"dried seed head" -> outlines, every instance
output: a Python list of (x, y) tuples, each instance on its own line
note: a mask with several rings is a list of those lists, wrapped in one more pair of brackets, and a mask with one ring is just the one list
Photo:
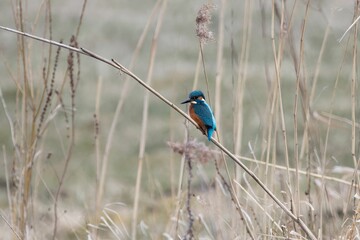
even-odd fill
[(188, 158), (192, 160), (197, 161), (203, 164), (208, 162), (209, 161), (218, 159), (220, 157), (220, 153), (218, 151), (212, 150), (208, 147), (202, 142), (198, 142), (194, 139), (195, 140), (191, 140), (186, 143), (172, 142), (167, 142), (168, 146), (175, 152), (180, 154), (181, 155), (185, 154)]
[(216, 7), (212, 4), (204, 4), (200, 9), (198, 12), (196, 19), (196, 33), (199, 38), (201, 43), (205, 43), (211, 40), (214, 40), (214, 35), (212, 34), (214, 33), (209, 30), (209, 26), (211, 22), (211, 13), (215, 8)]

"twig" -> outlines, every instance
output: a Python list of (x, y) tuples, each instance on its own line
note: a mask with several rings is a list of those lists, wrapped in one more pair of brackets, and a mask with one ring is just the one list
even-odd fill
[(300, 50), (299, 48), (300, 56), (298, 62), (297, 68), (296, 87), (294, 99), (294, 110), (293, 115), (294, 119), (294, 149), (295, 167), (296, 171), (295, 178), (295, 198), (294, 205), (295, 213), (298, 214), (300, 213), (300, 192), (299, 173), (299, 169), (300, 165), (299, 160), (299, 149), (298, 126), (298, 112), (299, 96), (303, 75), (301, 70), (303, 66), (304, 58), (304, 38), (307, 20), (309, 5), (311, 0), (308, 0), (306, 7), (305, 14), (302, 25), (300, 41)]
[[(105, 180), (106, 175), (107, 171), (108, 163), (109, 156), (113, 141), (113, 137), (116, 131), (116, 127), (118, 122), (119, 117), (127, 95), (129, 91), (129, 76), (127, 76), (122, 87), (121, 93), (119, 94), (119, 98), (110, 127), (108, 134), (102, 159), (101, 169), (99, 174), (99, 179), (98, 192), (96, 198), (99, 206), (101, 202), (104, 190)], [(135, 62), (142, 46), (145, 38), (147, 34), (151, 21), (153, 18), (160, 2), (159, 0), (155, 5), (143, 31), (139, 39), (137, 44), (131, 61), (129, 65), (129, 69), (131, 70), (135, 64)]]
[(6, 103), (4, 97), (3, 99), (3, 95), (1, 87), (0, 88), (0, 98), (5, 114), (9, 124), (11, 135), (12, 143), (15, 149), (16, 154), (18, 159), (21, 159), (21, 152), (19, 148), (19, 146), (16, 142), (16, 139), (14, 126), (13, 121), (11, 118), (9, 111), (8, 111)]
[[(217, 141), (220, 142), (221, 108), (221, 84), (223, 72), (223, 56), (224, 34), (224, 17), (226, 4), (226, 0), (221, 0), (221, 9), (220, 11), (218, 33), (219, 37), (217, 49), (216, 71), (215, 88), (215, 119), (217, 119), (217, 132), (216, 130)], [(197, 24), (197, 30), (199, 38), (200, 50), (200, 55), (202, 62), (202, 64), (207, 92), (208, 101), (211, 106), (211, 101), (209, 87), (209, 82), (207, 74), (204, 55), (203, 48), (206, 41), (201, 33), (206, 33), (212, 36), (211, 32), (207, 31), (207, 27), (206, 25), (210, 23), (211, 16), (210, 11), (203, 11), (207, 9), (209, 10), (214, 7), (210, 5), (204, 5), (199, 11), (198, 16), (196, 20)], [(222, 160), (225, 166), (226, 172), (230, 182), (228, 183), (223, 175), (221, 174), (217, 159), (214, 160), (215, 168), (217, 174), (220, 178), (226, 189), (229, 192), (231, 200), (245, 225), (247, 233), (248, 233), (251, 239), (256, 239), (255, 238), (247, 221), (244, 216), (242, 208), (237, 198), (235, 189), (233, 186), (229, 171), (229, 169), (223, 152), (221, 152)], [(204, 26), (206, 31), (202, 32), (199, 32), (200, 28), (204, 30)], [(194, 82), (194, 86), (197, 84)], [(191, 213), (189, 211), (189, 216)], [(247, 11), (248, 9), (244, 10)], [(207, 13), (204, 15), (202, 14)]]
[(8, 162), (6, 151), (6, 149), (4, 145), (2, 147), (3, 153), (4, 169), (5, 174), (6, 188), (8, 200), (9, 208), (11, 212), (13, 208), (11, 198), (10, 199), (11, 194), (10, 185), (10, 181), (8, 171), (7, 160)]
[(82, 7), (81, 14), (79, 20), (78, 26), (77, 27), (76, 33), (75, 35), (77, 40), (79, 34), (82, 23), (83, 17), (84, 17), (85, 9), (87, 4), (87, 0), (84, 0)]
[[(188, 115), (178, 107), (170, 101), (164, 97), (158, 92), (130, 71), (115, 60), (109, 60), (98, 55), (84, 48), (77, 48), (71, 47), (65, 44), (61, 44), (57, 42), (38, 37), (30, 34), (25, 33), (12, 29), (1, 26), (0, 25), (0, 29), (12, 32), (44, 42), (55, 45), (60, 46), (65, 48), (93, 58), (103, 62), (115, 68), (128, 75), (149, 91), (156, 96), (166, 104), (177, 112), (185, 118), (195, 126), (197, 126), (196, 122)], [(284, 212), (298, 224), (311, 240), (316, 240), (315, 236), (306, 225), (299, 216), (297, 216), (290, 211), (269, 189), (253, 172), (232, 153), (226, 148), (213, 138), (210, 140), (221, 150), (227, 155), (249, 175), (273, 200)]]
[(187, 162), (188, 168), (188, 173), (187, 190), (186, 209), (187, 211), (189, 220), (188, 227), (186, 234), (184, 238), (186, 240), (192, 240), (194, 239), (193, 226), (194, 220), (194, 216), (191, 210), (191, 199), (192, 195), (191, 190), (191, 182), (193, 177), (192, 170), (192, 164), (191, 159), (187, 150), (185, 152), (185, 161)]
[(7, 220), (3, 215), (4, 214), (0, 214), (1, 217), (8, 226), (12, 231), (15, 235), (17, 239), (21, 240), (22, 239), (19, 235), (15, 230), (11, 224)]
[[(58, 210), (57, 205), (58, 207), (58, 201), (62, 187), (64, 183), (65, 177), (71, 158), (74, 145), (75, 135), (75, 103), (76, 85), (73, 74), (73, 70), (74, 64), (73, 60), (74, 58), (72, 50), (69, 54), (68, 59), (68, 72), (70, 80), (71, 102), (71, 132), (69, 136), (70, 137), (67, 152), (65, 158), (65, 162), (60, 179), (58, 188), (57, 189), (55, 196), (54, 207), (54, 223), (53, 234), (52, 239), (55, 240), (56, 239), (57, 229), (57, 223), (58, 219), (57, 218)], [(74, 46), (78, 46), (75, 38), (74, 35), (71, 39), (71, 40), (70, 44), (74, 44)]]
[(353, 20), (353, 22), (347, 29), (338, 41), (340, 43), (348, 32), (349, 32), (354, 25), (359, 21), (360, 17), (359, 15), (354, 22)]
[[(142, 118), (142, 123), (140, 136), (140, 140), (138, 162), (139, 160), (136, 180), (134, 202), (132, 220), (132, 240), (136, 240), (136, 231), (138, 211), (140, 192), (142, 173), (144, 159), (145, 155), (145, 151), (147, 139), (148, 116), (149, 106), (149, 93), (147, 90), (145, 93), (144, 100)], [(158, 38), (163, 21), (163, 18), (167, 4), (167, 0), (162, 0), (161, 6), (159, 6), (160, 10), (158, 17), (157, 23), (152, 41), (152, 44), (150, 52), (150, 58), (147, 76), (146, 84), (150, 86), (153, 76), (153, 72), (157, 47)]]
[(218, 39), (217, 44), (218, 42), (217, 49), (216, 69), (215, 88), (215, 101), (214, 105), (215, 113), (214, 111), (215, 117), (216, 120), (217, 118), (217, 129), (221, 129), (221, 90), (223, 74), (223, 70), (224, 66), (223, 62), (224, 48), (224, 28), (225, 22), (224, 18), (226, 6), (226, 0), (221, 0), (220, 7), (220, 11), (218, 27)]

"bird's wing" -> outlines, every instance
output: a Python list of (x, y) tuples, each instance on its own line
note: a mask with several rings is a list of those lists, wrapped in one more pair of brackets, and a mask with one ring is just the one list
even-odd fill
[(213, 114), (210, 108), (207, 104), (196, 104), (193, 106), (195, 112), (204, 123), (207, 127), (216, 128), (215, 120), (214, 119)]

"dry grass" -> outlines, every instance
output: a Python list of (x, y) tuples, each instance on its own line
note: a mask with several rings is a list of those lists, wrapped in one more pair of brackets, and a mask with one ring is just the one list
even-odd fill
[[(0, 230), (7, 239), (245, 239), (352, 239), (359, 238), (359, 147), (357, 53), (358, 3), (331, 1), (244, 1), (240, 3), (222, 0), (213, 5), (184, 4), (180, 1), (160, 0), (153, 4), (133, 1), (121, 6), (114, 2), (99, 19), (100, 6), (86, 2), (61, 6), (49, 1), (29, 4), (26, 0), (0, 4), (1, 9), (12, 10), (6, 27), (37, 36), (34, 40), (27, 34), (11, 34), (2, 28), (0, 37), (6, 45), (0, 44), (3, 78), (0, 84), (1, 113), (0, 122), (4, 127), (1, 131), (3, 165), (0, 179), (4, 194), (0, 195)], [(186, 96), (192, 86), (206, 91), (218, 121), (218, 141), (208, 144), (195, 127), (181, 124), (186, 120), (195, 123), (175, 104)], [(64, 18), (69, 20), (68, 28), (57, 28)], [(124, 68), (123, 63), (129, 60), (129, 69)], [(119, 60), (108, 60), (105, 54)], [(112, 68), (125, 74), (112, 73)], [(117, 31), (122, 37), (109, 34)], [(134, 79), (141, 85), (131, 85)], [(336, 41), (345, 33), (341, 43)], [(60, 38), (66, 43), (57, 43)]]

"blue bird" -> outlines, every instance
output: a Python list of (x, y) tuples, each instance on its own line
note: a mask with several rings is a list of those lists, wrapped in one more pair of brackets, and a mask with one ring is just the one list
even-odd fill
[(201, 90), (194, 90), (196, 91), (192, 91), (189, 95), (189, 99), (182, 102), (181, 103), (181, 104), (190, 103), (189, 112), (190, 116), (198, 125), (200, 129), (203, 133), (205, 135), (207, 135), (209, 141), (210, 141), (214, 131), (216, 131), (216, 122), (212, 111), (209, 105), (206, 103), (204, 95)]

